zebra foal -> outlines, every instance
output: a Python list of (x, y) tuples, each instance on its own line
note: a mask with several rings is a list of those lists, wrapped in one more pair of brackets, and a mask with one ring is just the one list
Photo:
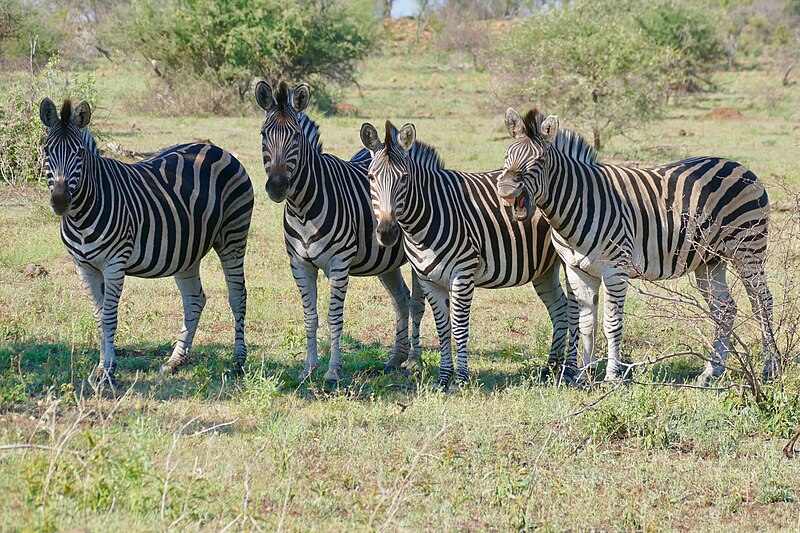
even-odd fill
[[(317, 125), (303, 113), (310, 100), (309, 85), (300, 83), (293, 91), (282, 80), (276, 91), (263, 80), (255, 86), (256, 102), (266, 112), (261, 131), (263, 163), (267, 175), (266, 192), (274, 202), (284, 202), (284, 237), (292, 274), (301, 295), (307, 343), (307, 355), (305, 365), (298, 378), (302, 382), (315, 371), (319, 363), (317, 344), (317, 274), (321, 269), (330, 280), (330, 302), (328, 315), (331, 343), (329, 365), (324, 377), (327, 382), (338, 382), (342, 364), (340, 351), (344, 306), (350, 276), (376, 276), (392, 297), (396, 320), (395, 338), (391, 358), (385, 363), (388, 369), (398, 368), (406, 359), (411, 367), (419, 364), (419, 327), (424, 311), (424, 296), (413, 273), (411, 296), (399, 269), (407, 260), (400, 244), (385, 248), (376, 243), (367, 172), (369, 153), (363, 149), (348, 162), (323, 152)], [(409, 312), (412, 318), (412, 333), (410, 345), (408, 336)]]
[(580, 306), (580, 325), (584, 369), (594, 365), (594, 333), (596, 328), (599, 286), (604, 286), (604, 330), (608, 343), (607, 380), (618, 379), (624, 301), (630, 278), (665, 280), (694, 272), (699, 290), (707, 302), (717, 325), (712, 356), (699, 380), (703, 381), (723, 374), (737, 307), (726, 282), (726, 268), (729, 264), (741, 278), (760, 325), (765, 362), (762, 374), (769, 379), (779, 371), (772, 325), (772, 297), (764, 274), (770, 204), (763, 184), (749, 169), (733, 161), (715, 157), (696, 157), (654, 168), (634, 168), (600, 163), (587, 141), (573, 132), (560, 130), (557, 116), (542, 117), (534, 109), (523, 118), (512, 109), (507, 110), (505, 122), (513, 141), (507, 151), (503, 174), (497, 184), (497, 194), (511, 207), (519, 220), (531, 216), (534, 204), (552, 226), (555, 246), (566, 265), (568, 278)]
[(60, 220), (61, 238), (74, 261), (77, 272), (92, 298), (93, 312), (100, 334), (100, 363), (92, 378), (116, 387), (116, 361), (114, 341), (117, 327), (118, 306), (125, 275), (152, 278), (174, 276), (183, 300), (184, 324), (171, 356), (162, 367), (162, 372), (171, 373), (186, 362), (206, 299), (199, 275), (200, 260), (213, 248), (221, 260), (235, 322), (234, 372), (240, 372), (247, 354), (244, 336), (246, 297), (244, 273), (244, 257), (253, 204), (253, 191), (249, 176), (239, 161), (227, 151), (210, 144), (186, 144), (174, 146), (141, 162), (129, 164), (100, 156), (88, 128), (92, 111), (84, 100), (74, 107), (69, 100), (64, 101), (60, 113), (48, 97), (40, 103), (40, 119), (46, 127), (45, 154), (51, 207)]
[[(560, 261), (551, 241), (549, 226), (541, 216), (516, 222), (502, 207), (495, 191), (499, 170), (480, 173), (469, 173), (445, 169), (435, 149), (416, 140), (414, 124), (406, 124), (398, 132), (388, 120), (385, 127), (385, 141), (381, 143), (376, 128), (366, 122), (361, 129), (361, 141), (372, 154), (369, 176), (373, 210), (378, 223), (376, 230), (378, 241), (385, 246), (394, 246), (398, 239), (402, 241), (412, 266), (417, 273), (433, 312), (439, 338), (442, 357), (438, 385), (447, 386), (453, 376), (452, 342), (455, 338), (458, 365), (456, 381), (462, 383), (468, 380), (467, 346), (471, 305), (475, 287), (495, 288), (514, 287), (531, 283), (546, 307), (553, 325), (553, 335), (548, 363), (552, 367), (563, 360), (569, 321), (568, 301), (559, 282)], [(572, 346), (563, 371), (569, 376), (575, 370), (577, 345)]]

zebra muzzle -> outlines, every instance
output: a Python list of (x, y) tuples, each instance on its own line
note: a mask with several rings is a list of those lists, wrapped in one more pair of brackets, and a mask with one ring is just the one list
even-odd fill
[(381, 220), (378, 224), (376, 230), (376, 236), (379, 244), (386, 247), (391, 247), (396, 243), (399, 237), (400, 231), (398, 224), (392, 221)]
[(56, 215), (61, 216), (65, 215), (69, 210), (71, 202), (71, 197), (66, 183), (62, 181), (55, 182), (55, 184), (51, 193), (50, 205), (53, 211)]

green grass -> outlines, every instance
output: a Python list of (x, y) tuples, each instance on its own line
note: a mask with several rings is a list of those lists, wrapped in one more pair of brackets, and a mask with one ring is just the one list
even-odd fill
[[(203, 263), (202, 275), (208, 299), (189, 366), (166, 380), (157, 371), (181, 326), (181, 301), (173, 281), (127, 279), (120, 309), (118, 374), (126, 394), (119, 399), (89, 394), (84, 378), (97, 360), (95, 329), (89, 305), (58, 236), (58, 223), (41, 192), (0, 190), (0, 445), (27, 443), (47, 448), (0, 450), (0, 530), (219, 530), (231, 524), (231, 529), (350, 530), (490, 529), (783, 530), (798, 526), (800, 466), (780, 454), (785, 440), (800, 423), (797, 383), (767, 389), (774, 408), (758, 407), (734, 389), (720, 393), (639, 385), (588, 392), (556, 388), (538, 378), (549, 347), (550, 328), (544, 308), (530, 287), (476, 293), (469, 347), (475, 382), (448, 396), (430, 389), (438, 364), (436, 333), (429, 311), (423, 323), (424, 373), (420, 379), (379, 373), (393, 333), (391, 301), (374, 278), (352, 279), (346, 300), (343, 382), (336, 390), (324, 389), (320, 371), (311, 383), (297, 384), (305, 352), (301, 304), (286, 261), (281, 225), (282, 207), (266, 199), (260, 156), (260, 110), (241, 117), (158, 118), (138, 111), (148, 99), (146, 70), (99, 66), (97, 125), (124, 148), (147, 151), (192, 138), (210, 139), (236, 153), (249, 170), (257, 191), (247, 259), (249, 364), (245, 378), (234, 382), (227, 373), (234, 333), (220, 265), (212, 253)], [(347, 158), (360, 147), (357, 132), (361, 122), (415, 122), (419, 138), (436, 146), (449, 166), (472, 171), (499, 167), (508, 141), (502, 123), (503, 105), (492, 98), (490, 76), (421, 55), (399, 53), (367, 61), (360, 79), (364, 96), (349, 90), (345, 100), (359, 108), (356, 117), (315, 117), (327, 150)], [(800, 186), (796, 162), (799, 88), (780, 86), (780, 76), (765, 69), (718, 74), (721, 92), (677, 102), (662, 121), (609, 141), (603, 159), (657, 164), (688, 155), (713, 154), (739, 159), (763, 178), (773, 199), (789, 199), (776, 176), (784, 176), (790, 190)], [(707, 351), (685, 322), (663, 319), (677, 308), (630, 291), (623, 357), (635, 361), (688, 346)], [(643, 381), (689, 381), (700, 371), (701, 361), (686, 358), (665, 362), (639, 379)], [(744, 116), (724, 121), (702, 119), (718, 107), (736, 107)], [(20, 273), (28, 262), (43, 264), (50, 275), (31, 280)], [(789, 278), (775, 264), (770, 272), (779, 306), (788, 297), (775, 286)], [(325, 319), (319, 333), (324, 366), (328, 362)], [(755, 330), (739, 328), (748, 343), (758, 344)], [(321, 283), (320, 313), (327, 311), (326, 283)], [(776, 241), (780, 251), (790, 248), (792, 234)], [(747, 299), (736, 290), (742, 311)], [(582, 410), (608, 393), (595, 407)]]

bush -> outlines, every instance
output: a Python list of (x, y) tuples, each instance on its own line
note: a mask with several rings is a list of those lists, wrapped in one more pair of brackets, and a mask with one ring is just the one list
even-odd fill
[(58, 24), (58, 20), (65, 17), (67, 11), (63, 9), (53, 9), (48, 4), (47, 9), (38, 3), (25, 2), (21, 0), (0, 0), (0, 60), (5, 60), (17, 62), (29, 62), (33, 46), (34, 62), (41, 65), (57, 54), (59, 50), (68, 37), (68, 33), (63, 24)]
[(43, 186), (45, 182), (44, 154), (43, 150), (46, 131), (39, 118), (39, 104), (46, 95), (58, 103), (62, 98), (84, 99), (94, 104), (96, 96), (94, 79), (91, 74), (75, 79), (65, 87), (64, 81), (68, 76), (60, 69), (58, 56), (53, 56), (42, 71), (34, 76), (22, 76), (8, 81), (2, 91), (0, 101), (0, 177), (7, 185), (18, 185), (27, 183)]
[(724, 50), (716, 24), (715, 17), (719, 16), (718, 12), (703, 9), (696, 4), (672, 0), (666, 0), (642, 10), (642, 14), (636, 16), (636, 21), (651, 42), (674, 51), (679, 59), (675, 62), (676, 70), (680, 71), (683, 79), (679, 80), (683, 86), (690, 89), (697, 86), (697, 79), (710, 72), (724, 56)]
[(136, 0), (121, 32), (123, 42), (116, 43), (119, 48), (138, 50), (147, 61), (156, 61), (164, 78), (171, 81), (183, 80), (187, 74), (212, 81), (222, 88), (236, 88), (240, 100), (248, 96), (254, 78), (303, 80), (314, 84), (317, 90), (330, 83), (342, 85), (353, 82), (356, 62), (365, 57), (371, 46), (371, 31), (363, 18), (355, 17), (343, 5), (320, 0), (304, 2), (280, 2), (276, 0), (179, 0), (172, 2), (149, 0)]
[(650, 40), (630, 16), (623, 15), (632, 11), (631, 3), (623, 0), (579, 0), (565, 3), (546, 12), (514, 24), (494, 45), (492, 67), (496, 75), (497, 91), (503, 99), (546, 107), (547, 112), (565, 115), (570, 123), (593, 133), (595, 149), (601, 149), (601, 136), (620, 132), (628, 125), (649, 120), (658, 116), (665, 102), (666, 91), (675, 69), (675, 52)]

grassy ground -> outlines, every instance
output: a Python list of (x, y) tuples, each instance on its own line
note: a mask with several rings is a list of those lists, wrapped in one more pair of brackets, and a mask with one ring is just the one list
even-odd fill
[[(780, 450), (800, 418), (797, 384), (772, 388), (773, 409), (758, 408), (733, 389), (719, 393), (638, 385), (590, 392), (555, 388), (536, 379), (549, 345), (550, 327), (543, 307), (529, 287), (477, 293), (469, 342), (475, 383), (450, 396), (429, 390), (438, 363), (434, 325), (428, 312), (423, 327), (425, 372), (421, 380), (379, 374), (393, 328), (390, 300), (375, 279), (357, 279), (350, 283), (346, 311), (344, 380), (337, 390), (322, 390), (321, 374), (309, 385), (295, 382), (305, 355), (301, 305), (286, 262), (281, 225), (282, 209), (263, 194), (258, 109), (245, 117), (160, 118), (137, 111), (149, 73), (104, 65), (96, 71), (100, 104), (94, 119), (122, 148), (146, 151), (191, 138), (209, 139), (235, 152), (249, 170), (258, 191), (247, 259), (249, 367), (245, 378), (234, 382), (225, 374), (234, 338), (221, 270), (215, 256), (204, 261), (202, 275), (209, 300), (196, 338), (191, 365), (166, 380), (156, 372), (181, 326), (181, 301), (172, 280), (126, 280), (117, 341), (124, 352), (118, 363), (123, 395), (116, 399), (87, 394), (84, 377), (96, 362), (95, 331), (90, 309), (58, 236), (58, 221), (47, 209), (47, 197), (36, 190), (0, 190), (0, 446), (27, 443), (40, 448), (0, 449), (0, 530), (163, 530), (276, 529), (307, 530), (522, 529), (783, 530), (800, 527), (800, 465), (783, 457)], [(789, 200), (800, 185), (796, 162), (800, 88), (782, 86), (776, 73), (758, 69), (719, 74), (720, 93), (675, 103), (663, 121), (607, 143), (606, 159), (652, 163), (711, 152), (747, 163), (766, 182), (773, 199)], [(502, 124), (502, 106), (492, 98), (488, 74), (399, 53), (367, 62), (361, 81), (363, 95), (347, 93), (356, 116), (319, 118), (326, 149), (344, 157), (358, 149), (358, 128), (363, 121), (416, 122), (419, 138), (438, 147), (449, 166), (472, 171), (498, 167), (508, 142)], [(624, 356), (632, 361), (688, 346), (704, 352), (703, 344), (683, 322), (654, 315), (652, 301), (633, 290), (627, 309)], [(699, 359), (679, 359), (658, 367), (641, 378), (689, 380), (701, 370)], [(50, 275), (30, 279), (20, 273), (27, 263), (42, 264)], [(742, 114), (722, 121), (706, 117), (724, 106)], [(779, 250), (793, 250), (794, 233), (778, 238)], [(747, 342), (757, 341), (753, 328), (742, 327)], [(782, 284), (787, 277), (774, 266), (770, 275)], [(321, 288), (321, 313), (328, 301)], [(774, 287), (780, 304), (787, 296)]]

